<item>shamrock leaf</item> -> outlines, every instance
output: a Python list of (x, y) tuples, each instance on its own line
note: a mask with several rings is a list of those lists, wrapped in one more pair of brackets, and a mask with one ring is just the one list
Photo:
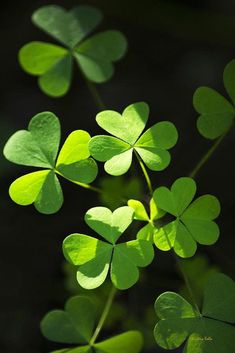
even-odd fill
[(152, 197), (149, 204), (150, 214), (149, 216), (148, 214), (145, 207), (141, 201), (132, 199), (128, 200), (128, 206), (132, 207), (135, 213), (134, 214), (134, 219), (141, 221), (148, 222), (145, 226), (141, 228), (137, 234), (137, 238), (140, 239), (144, 239), (153, 242), (154, 233), (159, 230), (158, 229), (155, 224), (155, 221), (161, 218), (166, 213), (158, 208), (153, 198)]
[(223, 77), (224, 85), (229, 96), (232, 102), (230, 102), (216, 91), (208, 87), (201, 87), (197, 89), (194, 95), (193, 99), (193, 103), (196, 110), (200, 115), (197, 121), (197, 127), (199, 131), (205, 138), (212, 139), (218, 138), (220, 136), (230, 129), (234, 121), (235, 113), (235, 96), (234, 91), (235, 87), (234, 83), (235, 67), (235, 60), (232, 60), (225, 68)]
[(184, 349), (184, 353), (193, 353), (197, 352), (204, 353), (219, 352), (228, 353), (232, 352), (235, 345), (235, 328), (229, 324), (235, 324), (235, 284), (230, 278), (222, 274), (216, 274), (209, 279), (205, 287), (204, 294), (204, 299), (201, 313), (197, 312), (186, 300), (176, 293), (170, 292), (164, 293), (158, 297), (155, 304), (155, 308), (159, 321), (156, 326), (154, 333), (157, 344), (165, 349), (174, 349), (179, 347), (186, 341)]
[(78, 130), (71, 133), (66, 140), (58, 156), (60, 140), (60, 123), (58, 118), (51, 112), (45, 112), (35, 115), (31, 120), (27, 130), (21, 130), (12, 135), (7, 142), (4, 149), (4, 156), (10, 161), (17, 164), (22, 165), (43, 168), (44, 170), (33, 172), (25, 175), (15, 180), (11, 185), (9, 189), (9, 194), (13, 201), (20, 205), (26, 206), (33, 203), (38, 211), (42, 213), (49, 214), (55, 213), (61, 208), (63, 201), (63, 195), (59, 181), (56, 174), (62, 175), (63, 177), (76, 183), (90, 183), (96, 178), (97, 172), (97, 166), (95, 161), (89, 157), (90, 155), (88, 147), (90, 136), (86, 131)]
[(176, 144), (178, 136), (175, 126), (171, 123), (166, 121), (155, 124), (152, 128), (148, 129), (142, 136), (140, 136), (144, 129), (148, 119), (149, 112), (149, 108), (147, 104), (143, 102), (139, 102), (128, 106), (124, 111), (122, 115), (117, 112), (108, 110), (100, 112), (96, 118), (98, 125), (106, 131), (114, 136), (99, 135), (92, 138), (89, 144), (91, 154), (96, 160), (106, 162), (104, 167), (107, 173), (116, 176), (122, 175), (128, 171), (132, 162), (133, 151), (140, 158), (141, 158), (148, 168), (155, 171), (159, 171), (166, 168), (170, 162), (170, 155), (167, 150), (171, 148)]
[(190, 178), (184, 177), (176, 180), (173, 184), (170, 191), (168, 188), (164, 187), (157, 188), (154, 194), (154, 199), (159, 208), (167, 212), (175, 217), (174, 220), (160, 228), (159, 231), (154, 233), (154, 241), (156, 246), (161, 250), (165, 251), (173, 248), (177, 255), (181, 257), (190, 257), (195, 254), (197, 247), (196, 242), (203, 245), (210, 245), (215, 243), (219, 236), (219, 229), (217, 225), (213, 220), (218, 217), (220, 210), (220, 204), (216, 197), (209, 195), (203, 195), (192, 202), (196, 192), (196, 184), (194, 180)]
[(71, 86), (73, 61), (75, 61), (87, 79), (97, 83), (101, 83), (110, 79), (114, 71), (113, 63), (122, 58), (126, 51), (127, 47), (127, 41), (123, 34), (116, 30), (102, 32), (84, 40), (100, 23), (102, 19), (102, 15), (100, 11), (90, 6), (78, 6), (69, 11), (64, 10), (62, 7), (55, 5), (50, 5), (39, 8), (33, 15), (32, 18), (34, 24), (66, 47), (63, 47), (53, 44), (37, 41), (30, 42), (22, 47), (19, 53), (19, 62), (23, 69), (28, 73), (39, 77), (38, 82), (42, 91), (48, 95), (54, 97), (59, 97), (65, 95)]
[(95, 307), (93, 303), (89, 298), (81, 296), (76, 296), (69, 299), (66, 303), (65, 310), (53, 310), (46, 315), (41, 322), (41, 331), (46, 338), (52, 341), (60, 343), (73, 344), (81, 345), (78, 347), (72, 347), (54, 351), (54, 353), (60, 353), (64, 352), (75, 353), (89, 353), (93, 352), (98, 353), (114, 353), (127, 350), (131, 353), (139, 353), (142, 347), (143, 343), (142, 335), (137, 331), (129, 331), (97, 343), (90, 343), (94, 332), (95, 326), (97, 320), (95, 311)]
[(73, 234), (69, 236), (64, 240), (63, 247), (64, 255), (69, 262), (78, 267), (77, 276), (78, 283), (84, 288), (91, 289), (99, 287), (105, 280), (110, 270), (111, 280), (117, 289), (126, 289), (132, 286), (138, 281), (139, 275), (138, 267), (144, 267), (151, 263), (154, 255), (151, 243), (143, 239), (129, 241), (124, 243), (117, 244), (118, 240), (132, 222), (133, 218), (133, 209), (127, 206), (123, 206), (115, 210), (113, 213), (108, 209), (104, 207), (95, 207), (91, 209), (86, 213), (85, 218), (86, 223), (106, 241), (101, 240), (82, 234)]

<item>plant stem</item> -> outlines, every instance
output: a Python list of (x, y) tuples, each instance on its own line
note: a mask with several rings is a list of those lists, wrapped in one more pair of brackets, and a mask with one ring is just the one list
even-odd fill
[(94, 345), (103, 326), (108, 315), (112, 305), (114, 297), (117, 291), (115, 287), (113, 285), (108, 296), (108, 297), (105, 305), (101, 316), (97, 326), (91, 339), (89, 343), (91, 347), (93, 345)]
[(200, 317), (201, 315), (201, 314), (195, 298), (193, 291), (188, 278), (185, 273), (182, 267), (179, 259), (172, 248), (170, 241), (166, 233), (165, 232), (165, 236), (169, 247), (171, 251), (171, 253), (175, 260), (177, 266), (181, 274), (181, 276), (186, 285), (190, 298), (191, 296), (192, 304), (193, 304), (196, 311), (199, 315)]
[(229, 130), (225, 132), (221, 137), (217, 139), (208, 151), (204, 154), (195, 167), (191, 172), (189, 175), (191, 178), (195, 178), (198, 173), (212, 155), (223, 140), (227, 134)]
[(146, 169), (144, 165), (144, 164), (136, 151), (135, 150), (135, 154), (137, 158), (143, 173), (146, 180), (147, 185), (150, 193), (152, 196), (153, 191), (152, 184), (150, 178)]
[(84, 77), (86, 84), (96, 105), (97, 105), (98, 109), (103, 110), (105, 110), (105, 105), (100, 96), (95, 86), (91, 81)]
[(176, 254), (172, 251), (174, 257), (178, 268), (184, 281), (188, 291), (189, 295), (191, 298), (192, 303), (194, 306), (194, 308), (199, 315), (200, 317), (201, 315), (200, 310), (199, 308), (196, 300), (190, 283), (188, 278), (185, 273), (181, 265), (181, 263), (179, 259)]
[(75, 181), (72, 180), (66, 177), (56, 169), (54, 169), (54, 172), (67, 180), (73, 183), (82, 187), (98, 193), (100, 194), (103, 193), (103, 190), (97, 187), (95, 187), (91, 185), (88, 184)]
[(95, 187), (91, 185), (84, 183), (74, 181), (67, 179), (70, 181), (71, 181), (76, 184), (82, 187), (98, 193), (100, 194), (103, 193), (103, 190), (97, 187)]

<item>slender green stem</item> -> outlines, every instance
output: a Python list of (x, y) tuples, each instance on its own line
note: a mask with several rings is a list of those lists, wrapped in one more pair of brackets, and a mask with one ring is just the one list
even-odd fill
[(105, 110), (105, 105), (100, 96), (95, 86), (91, 81), (84, 77), (86, 84), (88, 88), (95, 103), (100, 110)]
[(199, 315), (200, 317), (201, 315), (200, 310), (199, 308), (195, 297), (189, 280), (184, 271), (181, 265), (181, 263), (179, 259), (172, 250), (172, 252), (176, 261), (177, 266), (185, 283), (186, 286), (194, 308)]
[(84, 183), (79, 182), (71, 180), (72, 179), (67, 178), (61, 173), (56, 169), (54, 169), (54, 172), (59, 175), (63, 177), (65, 179), (73, 183), (82, 187), (98, 193), (100, 194), (103, 193), (103, 190), (97, 187), (95, 187), (91, 185)]
[(70, 181), (71, 181), (76, 184), (82, 187), (92, 191), (96, 192), (100, 194), (103, 193), (103, 190), (97, 187), (95, 187), (91, 185), (84, 183), (74, 181), (67, 179)]
[(195, 298), (193, 291), (188, 278), (185, 273), (182, 267), (179, 259), (172, 249), (172, 247), (169, 238), (165, 232), (165, 235), (168, 245), (171, 250), (171, 253), (174, 258), (179, 271), (183, 280), (184, 281), (188, 291), (190, 297), (195, 309), (197, 313), (201, 316), (201, 314)]
[(191, 178), (195, 178), (198, 173), (201, 169), (206, 163), (218, 147), (224, 139), (227, 134), (229, 130), (222, 135), (221, 136), (221, 137), (217, 139), (211, 147), (202, 157), (196, 165), (194, 169), (193, 169), (189, 175)]
[(151, 195), (153, 192), (153, 190), (151, 180), (146, 169), (144, 164), (136, 151), (135, 150), (135, 154), (137, 158), (143, 173), (146, 180), (147, 185), (150, 193)]
[(115, 295), (117, 291), (115, 287), (113, 285), (112, 287), (108, 297), (105, 305), (101, 316), (97, 326), (91, 339), (89, 343), (91, 347), (95, 343), (101, 331), (106, 320), (112, 305)]

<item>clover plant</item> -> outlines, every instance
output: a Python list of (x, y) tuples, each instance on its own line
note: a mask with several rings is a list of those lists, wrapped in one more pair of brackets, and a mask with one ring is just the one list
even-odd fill
[[(97, 124), (109, 134), (93, 136), (83, 130), (72, 131), (60, 149), (60, 121), (53, 112), (41, 112), (31, 119), (27, 130), (20, 130), (13, 134), (6, 143), (3, 153), (6, 158), (13, 163), (38, 169), (16, 179), (10, 186), (9, 193), (13, 201), (22, 206), (34, 204), (37, 211), (47, 214), (58, 212), (63, 202), (63, 195), (59, 180), (60, 176), (73, 183), (99, 193), (102, 205), (90, 208), (85, 214), (85, 222), (88, 227), (86, 234), (76, 233), (69, 235), (64, 239), (62, 247), (65, 258), (73, 268), (77, 285), (83, 288), (83, 294), (68, 299), (63, 310), (54, 310), (45, 315), (41, 323), (42, 334), (51, 341), (64, 344), (66, 348), (59, 348), (53, 353), (139, 353), (144, 345), (141, 332), (133, 330), (118, 332), (112, 337), (98, 339), (112, 306), (117, 290), (127, 290), (138, 282), (141, 269), (154, 262), (155, 280), (158, 281), (158, 253), (170, 250), (185, 281), (183, 294), (187, 287), (189, 302), (179, 294), (172, 292), (162, 293), (155, 302), (155, 309), (159, 320), (154, 331), (156, 342), (163, 349), (174, 349), (184, 345), (183, 353), (232, 353), (235, 345), (235, 283), (224, 274), (210, 272), (203, 264), (203, 286), (207, 280), (200, 310), (193, 292), (195, 285), (190, 285), (195, 277), (180, 258), (194, 257), (198, 245), (213, 245), (219, 238), (219, 228), (215, 221), (220, 213), (220, 203), (215, 196), (208, 194), (195, 197), (197, 187), (194, 179), (232, 126), (235, 115), (235, 59), (226, 66), (224, 73), (224, 84), (232, 103), (210, 88), (202, 87), (195, 92), (193, 100), (196, 110), (201, 114), (197, 122), (197, 127), (203, 136), (210, 139), (218, 138), (196, 165), (190, 175), (176, 179), (170, 189), (159, 185), (156, 172), (160, 172), (170, 165), (171, 156), (168, 150), (177, 145), (178, 133), (174, 123), (167, 121), (157, 122), (145, 131), (150, 111), (148, 104), (144, 102), (136, 102), (127, 106), (122, 114), (113, 110), (102, 109), (96, 116)], [(88, 81), (103, 82), (109, 79), (114, 72), (113, 63), (124, 55), (127, 45), (125, 37), (119, 31), (107, 31), (89, 36), (102, 20), (101, 11), (88, 6), (80, 6), (68, 11), (56, 5), (41, 7), (32, 16), (34, 24), (60, 43), (63, 47), (53, 43), (35, 42), (27, 44), (20, 50), (19, 57), (21, 65), (28, 73), (39, 76), (39, 86), (48, 95), (57, 97), (66, 93), (71, 83), (72, 61), (77, 62), (82, 73)], [(109, 291), (102, 312), (98, 312), (92, 300), (91, 291), (106, 282)], [(89, 185), (97, 178), (98, 166), (95, 160), (105, 162), (104, 170), (115, 178), (102, 178), (98, 187)], [(146, 190), (143, 186), (132, 163), (133, 155), (140, 166), (146, 183)], [(130, 171), (128, 177), (116, 178)], [(78, 218), (78, 232), (81, 225)], [(143, 282), (148, 293), (147, 283)], [(98, 94), (93, 86), (96, 98)], [(196, 297), (201, 297), (197, 290)]]
[(40, 8), (32, 14), (32, 19), (33, 23), (61, 44), (63, 47), (53, 43), (34, 41), (27, 44), (22, 47), (19, 53), (19, 61), (23, 69), (28, 73), (32, 75), (39, 76), (39, 85), (42, 91), (48, 95), (54, 97), (60, 97), (67, 93), (71, 84), (73, 68), (73, 61), (75, 61), (85, 77), (89, 80), (96, 83), (101, 83), (110, 79), (114, 72), (114, 68), (113, 63), (122, 58), (126, 51), (127, 47), (127, 42), (125, 37), (121, 32), (114, 30), (110, 30), (98, 33), (90, 37), (86, 38), (102, 21), (102, 14), (99, 10), (89, 6), (80, 5), (68, 11), (57, 5), (49, 5)]

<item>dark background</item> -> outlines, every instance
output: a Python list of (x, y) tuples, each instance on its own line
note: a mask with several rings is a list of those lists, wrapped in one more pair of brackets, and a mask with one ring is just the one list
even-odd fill
[[(119, 29), (125, 33), (129, 42), (128, 54), (116, 67), (115, 76), (107, 83), (97, 87), (107, 107), (114, 110), (121, 110), (129, 104), (143, 99), (151, 106), (150, 126), (159, 120), (171, 120), (177, 126), (180, 136), (179, 142), (172, 153), (173, 157), (170, 167), (164, 172), (151, 174), (154, 186), (169, 185), (178, 177), (187, 175), (211, 143), (203, 139), (196, 130), (195, 124), (197, 115), (192, 106), (192, 94), (199, 85), (209, 85), (223, 93), (222, 76), (223, 68), (235, 55), (235, 2), (217, 0), (179, 1), (136, 1), (119, 0), (81, 1), (55, 1), (68, 9), (82, 3), (95, 5), (104, 12), (105, 19), (99, 29)], [(0, 264), (1, 270), (0, 285), (1, 306), (0, 317), (0, 353), (32, 353), (47, 352), (55, 347), (42, 338), (39, 329), (39, 321), (47, 311), (56, 307), (62, 308), (70, 293), (65, 289), (63, 281), (61, 242), (69, 234), (75, 231), (88, 231), (83, 222), (83, 215), (89, 208), (99, 204), (96, 194), (62, 181), (65, 202), (59, 213), (49, 216), (40, 215), (33, 207), (19, 207), (9, 199), (7, 190), (11, 182), (17, 177), (31, 170), (10, 164), (1, 157), (0, 176)], [(96, 107), (79, 72), (75, 70), (72, 88), (65, 97), (58, 99), (49, 98), (40, 91), (34, 78), (24, 73), (17, 63), (17, 53), (22, 45), (32, 40), (52, 41), (49, 37), (32, 25), (30, 18), (32, 12), (49, 1), (21, 1), (14, 3), (10, 1), (1, 4), (1, 66), (0, 145), (4, 145), (8, 137), (18, 129), (26, 128), (30, 118), (37, 113), (46, 110), (54, 111), (61, 118), (63, 137), (75, 129), (85, 129), (94, 134), (100, 131), (95, 124)], [(218, 265), (223, 272), (233, 276), (235, 271), (233, 222), (234, 216), (234, 130), (229, 135), (198, 176), (198, 193), (214, 193), (222, 202), (222, 213), (219, 219), (221, 236), (217, 244), (211, 247), (200, 247), (198, 251), (208, 255), (209, 263)], [(157, 295), (165, 290), (177, 290), (175, 283), (178, 278), (171, 255), (156, 250), (156, 258), (147, 271), (150, 282), (141, 282), (128, 292), (121, 295), (121, 301), (129, 304), (126, 314), (142, 315), (140, 307), (154, 302)], [(158, 352), (156, 348), (144, 352)]]

